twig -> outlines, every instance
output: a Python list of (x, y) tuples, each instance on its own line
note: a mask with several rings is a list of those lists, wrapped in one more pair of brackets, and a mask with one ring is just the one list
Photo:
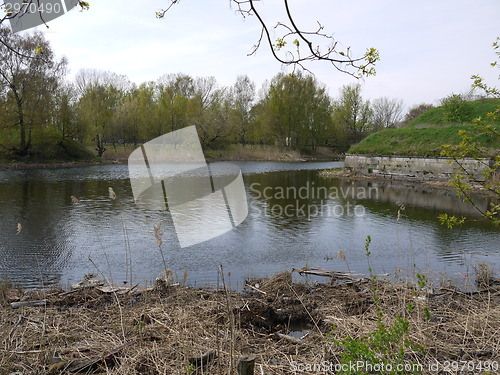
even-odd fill
[(258, 288), (251, 285), (247, 283), (246, 285), (245, 283), (245, 286), (264, 295), (268, 295), (267, 294), (266, 292), (259, 289)]
[(222, 280), (226, 298), (226, 303), (228, 315), (228, 318), (230, 322), (230, 360), (229, 375), (233, 375), (233, 366), (234, 344), (234, 333), (235, 329), (234, 324), (234, 315), (232, 310), (230, 301), (229, 294), (225, 281), (222, 264), (219, 267), (219, 271), (221, 275)]

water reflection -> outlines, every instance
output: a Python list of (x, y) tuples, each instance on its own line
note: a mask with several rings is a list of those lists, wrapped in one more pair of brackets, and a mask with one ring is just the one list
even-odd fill
[[(9, 277), (23, 275), (23, 282), (30, 284), (43, 280), (49, 284), (58, 282), (63, 273), (63, 269), (73, 253), (73, 247), (67, 233), (68, 222), (68, 215), (61, 209), (63, 202), (62, 186), (42, 183), (27, 176), (21, 182), (13, 184), (4, 182), (0, 191), (0, 206), (2, 210), (2, 219), (0, 223), (1, 242), (0, 247), (2, 273), (7, 272)], [(16, 235), (17, 222), (22, 225), (22, 231)]]
[[(169, 213), (139, 208), (133, 199), (126, 166), (119, 165), (64, 169), (0, 172), (0, 206), (2, 210), (0, 225), (0, 274), (27, 286), (54, 284), (67, 285), (78, 280), (88, 272), (101, 272), (117, 283), (133, 278), (134, 282), (150, 281), (161, 274), (163, 266), (152, 227), (163, 220), (164, 241), (163, 250), (168, 265), (181, 280), (185, 268), (189, 268), (189, 283), (200, 285), (216, 282), (218, 265), (222, 264), (232, 275), (229, 281), (232, 287), (241, 286), (245, 277), (267, 275), (285, 269), (313, 266), (367, 273), (368, 263), (364, 246), (367, 235), (372, 237), (370, 261), (375, 271), (393, 273), (395, 269), (445, 273), (454, 279), (473, 270), (472, 265), (484, 261), (496, 265), (500, 264), (499, 231), (480, 219), (471, 208), (458, 200), (450, 190), (367, 181), (320, 178), (317, 168), (338, 167), (339, 163), (240, 163), (249, 201), (249, 217), (233, 231), (203, 243), (180, 249)], [(439, 225), (436, 216), (443, 212), (467, 215), (471, 220), (463, 227), (451, 230)], [(111, 185), (119, 198), (112, 200), (107, 194)], [(79, 198), (82, 204), (72, 205), (71, 194)], [(346, 254), (346, 260), (335, 257), (340, 249)], [(16, 235), (17, 223), (24, 225), (21, 234)]]

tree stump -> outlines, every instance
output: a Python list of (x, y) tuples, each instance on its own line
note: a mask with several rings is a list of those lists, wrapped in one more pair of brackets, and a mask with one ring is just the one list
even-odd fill
[(255, 356), (242, 356), (238, 359), (237, 364), (237, 369), (238, 375), (254, 375)]

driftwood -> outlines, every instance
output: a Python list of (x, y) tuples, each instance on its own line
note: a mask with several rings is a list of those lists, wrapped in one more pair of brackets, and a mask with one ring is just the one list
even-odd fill
[(38, 300), (34, 301), (11, 302), (11, 306), (14, 310), (15, 309), (22, 307), (33, 307), (46, 306), (47, 302), (47, 300)]
[(108, 294), (110, 293), (119, 295), (123, 295), (130, 294), (134, 289), (138, 287), (139, 283), (134, 286), (129, 288), (130, 287), (124, 287), (104, 286), (97, 286), (96, 289), (101, 292), (104, 293)]
[(54, 375), (62, 372), (81, 373), (91, 373), (102, 370), (102, 366), (113, 367), (117, 361), (115, 355), (129, 345), (136, 341), (133, 341), (119, 346), (107, 352), (105, 352), (101, 355), (94, 356), (86, 359), (78, 359), (66, 361), (65, 359), (50, 366), (48, 373)]
[(238, 375), (254, 375), (255, 356), (242, 356), (238, 359), (237, 364), (237, 369)]
[(93, 275), (88, 276), (90, 277), (85, 276), (83, 280), (76, 283), (71, 286), (72, 289), (80, 289), (97, 287), (106, 285), (104, 284), (106, 283), (102, 280), (92, 277)]
[(198, 357), (193, 357), (189, 359), (189, 363), (197, 367), (205, 367), (208, 363), (212, 361), (217, 357), (217, 353), (216, 350), (210, 350)]
[(353, 274), (350, 272), (343, 272), (327, 270), (320, 268), (311, 268), (305, 267), (301, 269), (292, 269), (292, 272), (296, 272), (302, 275), (306, 274), (332, 278), (339, 279), (349, 280), (353, 280)]

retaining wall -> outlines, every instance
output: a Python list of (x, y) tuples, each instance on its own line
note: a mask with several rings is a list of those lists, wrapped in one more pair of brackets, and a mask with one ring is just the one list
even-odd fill
[[(345, 159), (344, 168), (349, 169), (356, 173), (379, 176), (390, 179), (416, 180), (425, 181), (440, 180), (444, 181), (449, 180), (450, 176), (456, 173), (458, 164), (449, 158), (438, 158), (391, 156), (376, 156), (347, 154)], [(462, 159), (460, 162), (474, 178), (479, 181), (484, 181), (483, 172), (492, 165), (492, 160), (488, 159), (483, 159), (480, 161), (470, 158)]]

